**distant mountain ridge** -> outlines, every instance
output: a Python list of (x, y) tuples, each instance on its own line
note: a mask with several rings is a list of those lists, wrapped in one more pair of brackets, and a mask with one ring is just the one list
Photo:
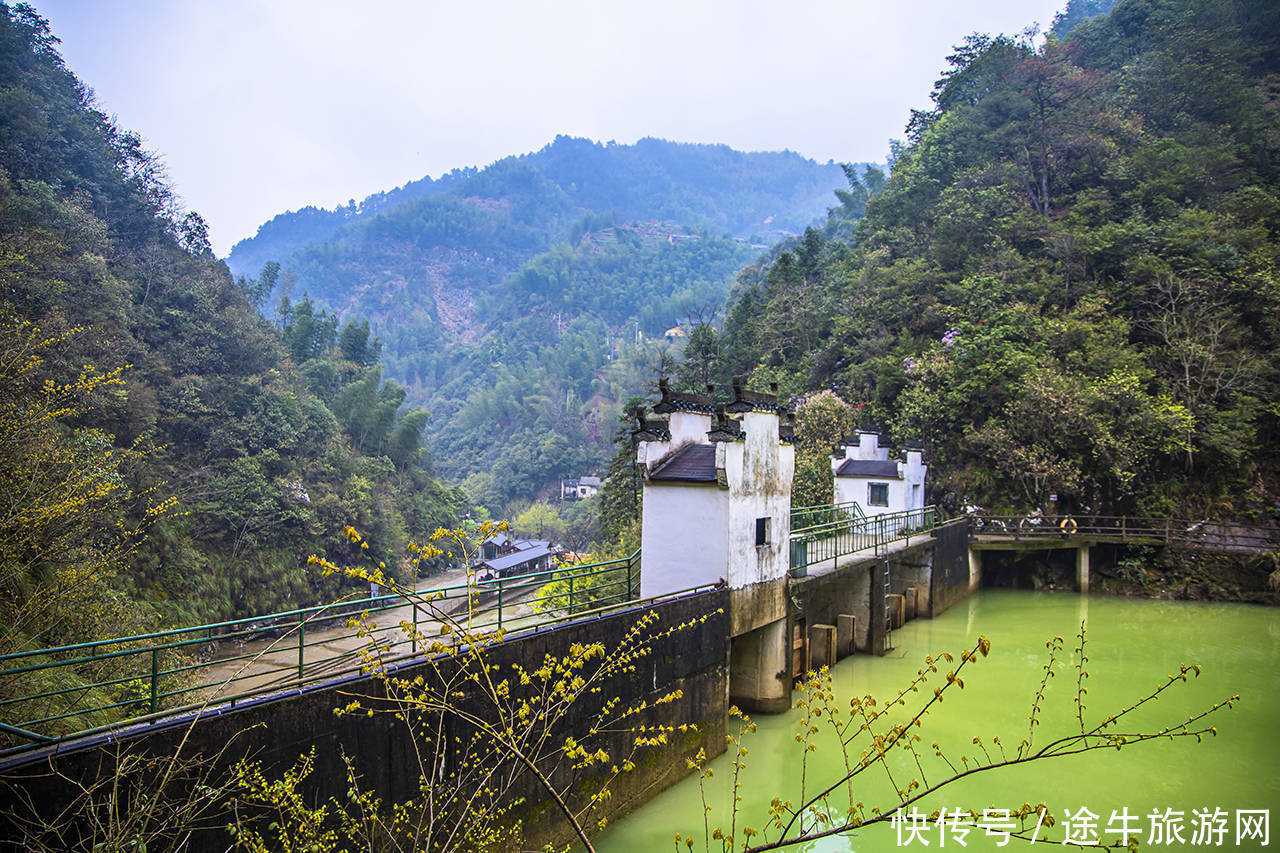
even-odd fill
[(433, 180), (428, 176), (331, 210), (310, 206), (282, 213), (260, 226), (256, 236), (237, 241), (226, 260), (235, 275), (253, 275), (269, 260), (285, 263), (292, 254), (310, 244), (328, 242), (343, 230), (401, 205), (432, 196), (481, 197), (497, 188), (485, 180), (486, 172), (505, 172), (518, 163), (543, 176), (564, 194), (565, 212), (612, 211), (628, 219), (671, 222), (746, 238), (757, 236), (770, 243), (799, 232), (821, 217), (834, 189), (843, 185), (844, 177), (836, 163), (819, 164), (793, 152), (741, 152), (724, 145), (681, 143), (646, 137), (631, 145), (604, 143), (561, 135), (537, 152), (509, 156), (483, 168), (468, 167), (453, 170)]

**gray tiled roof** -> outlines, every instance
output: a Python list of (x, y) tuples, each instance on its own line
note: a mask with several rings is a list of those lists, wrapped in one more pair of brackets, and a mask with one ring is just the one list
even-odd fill
[(650, 480), (707, 483), (717, 482), (715, 459), (716, 450), (713, 444), (691, 444), (678, 451), (672, 456), (658, 465), (650, 475)]
[(537, 560), (552, 553), (554, 549), (545, 545), (489, 560), (483, 561), (482, 565), (486, 566), (495, 571), (499, 571)]
[(873, 477), (900, 479), (897, 463), (893, 461), (875, 460), (864, 460), (848, 459), (836, 470), (836, 476)]

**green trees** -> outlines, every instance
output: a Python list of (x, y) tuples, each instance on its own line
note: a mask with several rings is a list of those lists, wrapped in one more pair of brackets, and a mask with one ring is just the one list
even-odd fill
[(796, 463), (792, 492), (792, 505), (796, 507), (827, 505), (833, 503), (834, 487), (830, 455), (837, 444), (849, 435), (855, 427), (855, 408), (828, 389), (806, 396), (796, 407)]
[[(129, 599), (146, 602), (165, 620), (196, 622), (277, 609), (332, 594), (335, 582), (307, 575), (304, 557), (336, 539), (331, 533), (354, 520), (378, 531), (390, 558), (405, 541), (405, 528), (450, 524), (465, 507), (463, 496), (430, 480), (419, 457), (425, 413), (396, 411), (404, 390), (369, 379), (381, 351), (366, 322), (345, 324), (307, 299), (285, 304), (278, 330), (257, 315), (273, 290), (288, 291), (292, 274), (268, 262), (254, 278), (233, 279), (210, 254), (201, 217), (178, 209), (155, 157), (95, 108), (88, 93), (60, 62), (48, 24), (26, 5), (0, 9), (0, 266), (6, 283), (0, 302), (6, 349), (31, 351), (34, 326), (42, 331), (38, 362), (15, 373), (10, 413), (32, 410), (42, 384), (73, 390), (96, 377), (110, 377), (73, 405), (58, 405), (33, 437), (27, 467), (80, 494), (81, 500), (28, 547), (35, 562), (12, 575), (15, 605), (59, 572), (56, 565), (81, 563), (97, 582), (72, 585), (102, 605), (76, 604), (50, 616), (47, 625), (97, 620), (96, 612), (121, 605), (116, 633), (129, 633), (126, 622), (155, 620), (148, 607), (123, 607)], [(371, 385), (375, 405), (336, 419), (329, 405), (355, 380)], [(146, 507), (176, 500), (175, 511), (150, 519)], [(143, 541), (123, 535), (144, 523), (150, 535)], [(393, 571), (409, 573), (409, 562), (392, 558)], [(93, 633), (85, 626), (58, 639)], [(34, 586), (16, 578), (42, 576)]]
[[(1058, 493), (1062, 505), (1112, 512), (1266, 517), (1275, 498), (1260, 472), (1274, 469), (1277, 421), (1261, 401), (1275, 397), (1277, 293), (1273, 269), (1280, 252), (1280, 208), (1275, 203), (1277, 139), (1259, 130), (1280, 120), (1275, 104), (1261, 96), (1280, 62), (1254, 17), (1273, 14), (1193, 0), (1152, 3), (1130, 0), (1103, 16), (1106, 4), (1075, 4), (1039, 49), (1030, 38), (971, 36), (952, 56), (933, 93), (936, 109), (915, 116), (883, 192), (870, 200), (848, 252), (823, 236), (826, 247), (798, 246), (741, 282), (723, 331), (725, 365), (782, 383), (784, 390), (836, 389), (899, 439), (921, 437), (927, 444), (935, 501), (1024, 509)], [(801, 252), (820, 258), (817, 274), (804, 273)], [(860, 192), (841, 193), (842, 210), (862, 203)]]
[(125, 635), (151, 625), (151, 609), (120, 594), (119, 581), (144, 534), (155, 521), (172, 512), (174, 502), (135, 492), (132, 483), (143, 454), (136, 449), (115, 447), (112, 436), (94, 427), (67, 428), (63, 422), (91, 414), (105, 395), (124, 387), (120, 369), (104, 374), (87, 365), (71, 383), (40, 382), (43, 366), (67, 341), (67, 336), (48, 336), (27, 322), (9, 317), (0, 320), (0, 441), (6, 450), (0, 457), (0, 622), (0, 650), (13, 651), (34, 644), (54, 645), (91, 638)]

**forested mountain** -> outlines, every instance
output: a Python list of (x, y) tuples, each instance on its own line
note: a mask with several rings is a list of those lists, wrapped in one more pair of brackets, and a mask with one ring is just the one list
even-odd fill
[(665, 358), (662, 345), (645, 344), (681, 322), (711, 321), (726, 301), (734, 273), (770, 243), (801, 230), (833, 203), (831, 191), (847, 181), (839, 166), (818, 165), (790, 152), (745, 154), (722, 146), (677, 144), (649, 138), (632, 145), (601, 144), (562, 136), (538, 152), (415, 182), (334, 211), (310, 209), (278, 216), (233, 249), (228, 262), (236, 273), (252, 277), (265, 262), (279, 261), (284, 269), (267, 311), (288, 328), (298, 299), (307, 298), (306, 312), (369, 319), (381, 343), (388, 376), (406, 385), (410, 402), (428, 408), (431, 454), (438, 471), (468, 484), (478, 500), (498, 512), (512, 500), (527, 500), (562, 478), (600, 472), (610, 451), (611, 428), (618, 406), (628, 394), (642, 392)]
[(284, 332), (260, 317), (253, 304), (272, 289), (277, 268), (238, 282), (212, 253), (199, 215), (180, 212), (153, 156), (96, 108), (86, 88), (64, 67), (47, 24), (28, 5), (0, 6), (0, 441), (6, 449), (0, 457), (0, 612), (3, 646), (122, 634), (158, 623), (249, 615), (332, 596), (340, 581), (308, 572), (307, 554), (353, 557), (340, 531), (349, 523), (366, 533), (376, 555), (398, 573), (413, 571), (403, 558), (406, 534), (450, 523), (468, 508), (462, 493), (439, 486), (419, 464), (423, 413), (403, 410), (404, 388), (383, 381), (367, 323), (295, 322)]
[(933, 499), (957, 508), (968, 501), (997, 510), (1027, 510), (1059, 497), (1059, 510), (1266, 519), (1277, 515), (1280, 360), (1280, 5), (1209, 0), (1122, 0), (1105, 16), (1109, 3), (1072, 1), (1048, 39), (971, 36), (951, 57), (933, 92), (934, 109), (914, 115), (883, 192), (871, 200), (851, 242), (813, 232), (781, 257), (745, 271), (714, 351), (713, 378), (748, 370), (757, 385), (776, 379), (793, 397), (831, 390), (861, 411), (848, 417), (886, 428), (895, 439), (923, 439), (932, 463)]
[[(454, 232), (442, 226), (430, 233), (434, 218), (486, 219), (485, 212), (508, 210), (516, 222), (542, 232), (543, 247), (562, 238), (569, 223), (589, 211), (614, 215), (623, 220), (673, 223), (749, 239), (762, 244), (800, 231), (825, 209), (832, 189), (843, 183), (838, 166), (820, 165), (791, 152), (743, 153), (722, 145), (681, 144), (646, 137), (633, 145), (606, 144), (561, 135), (538, 152), (504, 158), (483, 169), (457, 169), (433, 180), (429, 176), (330, 211), (311, 207), (278, 215), (260, 227), (257, 234), (234, 245), (227, 262), (236, 274), (253, 275), (267, 260), (290, 261), (296, 251), (337, 238), (350, 246), (362, 226), (387, 213), (392, 221), (428, 220), (415, 228), (415, 235), (448, 239), (466, 233), (469, 247), (487, 256), (508, 249), (506, 238), (483, 243), (481, 221)], [(462, 201), (457, 207), (439, 209), (426, 198)]]

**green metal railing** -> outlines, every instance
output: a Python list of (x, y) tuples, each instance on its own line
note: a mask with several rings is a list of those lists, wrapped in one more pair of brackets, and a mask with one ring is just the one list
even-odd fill
[(373, 654), (384, 661), (412, 656), (437, 638), (448, 641), (440, 629), (446, 622), (465, 623), (473, 634), (538, 628), (627, 605), (640, 597), (640, 551), (627, 558), (582, 566), (563, 565), (547, 570), (432, 589), (406, 595), (391, 594), (191, 627), (58, 647), (17, 651), (0, 656), (0, 756), (25, 750), (71, 735), (95, 732), (210, 705), (235, 704), (247, 698), (321, 682), (367, 670)]
[(1273, 526), (1251, 525), (1234, 522), (1184, 518), (1084, 515), (1051, 515), (1035, 512), (1024, 515), (1000, 515), (977, 513), (968, 515), (971, 534), (986, 539), (993, 538), (1112, 541), (1140, 544), (1158, 544), (1209, 550), (1263, 553), (1280, 550), (1280, 530)]
[[(937, 507), (927, 506), (918, 509), (872, 516), (852, 515), (848, 517), (792, 528), (790, 537), (791, 551), (791, 574), (795, 577), (803, 576), (812, 567), (830, 563), (834, 569), (841, 557), (864, 551), (877, 556), (891, 543), (927, 533), (943, 521), (942, 513)], [(835, 514), (842, 504), (828, 508)], [(821, 517), (816, 511), (810, 517)]]
[(818, 505), (792, 508), (790, 515), (791, 522), (790, 526), (792, 531), (800, 530), (834, 522), (865, 518), (865, 514), (861, 506), (856, 501), (836, 504)]

